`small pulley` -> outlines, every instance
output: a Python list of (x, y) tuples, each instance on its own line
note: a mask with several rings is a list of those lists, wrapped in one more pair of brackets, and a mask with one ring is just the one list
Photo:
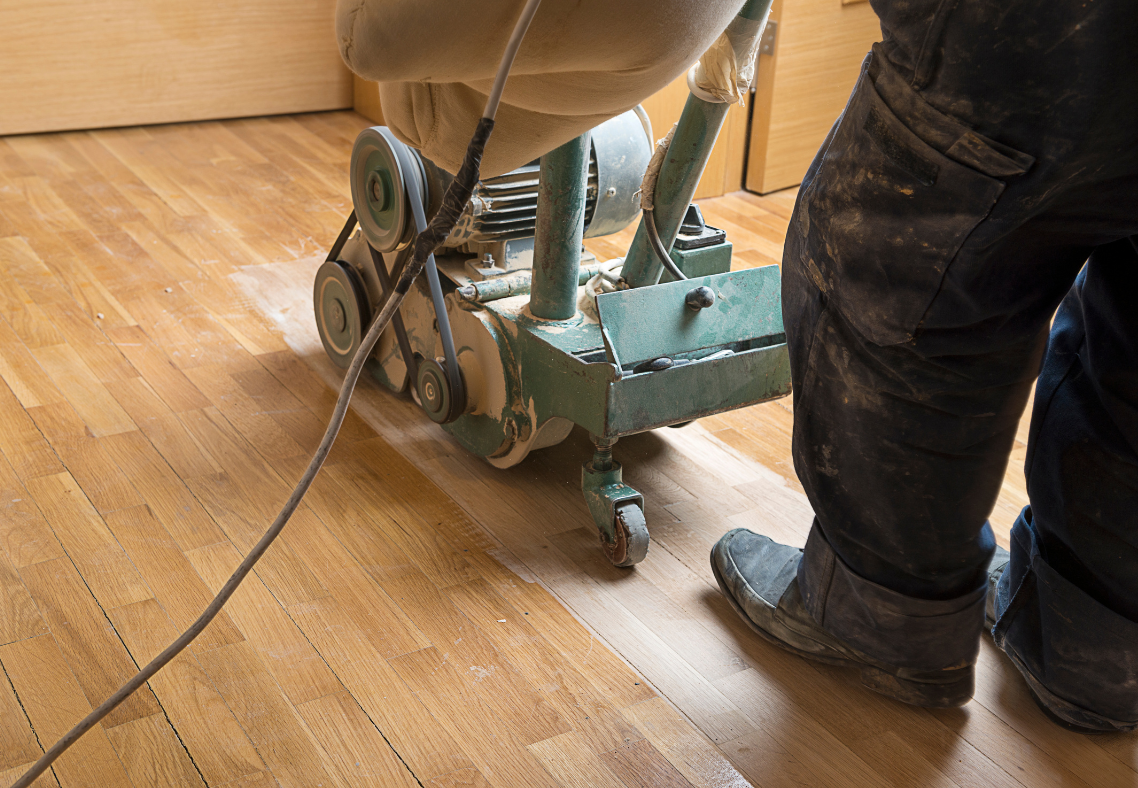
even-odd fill
[[(434, 422), (442, 424), (452, 422), (465, 412), (465, 398), (460, 371), (451, 374), (444, 359), (428, 359), (420, 362), (418, 366), (416, 387), (421, 407)], [(456, 381), (454, 375), (459, 376)]]
[(370, 322), (370, 308), (365, 289), (360, 277), (352, 267), (339, 261), (325, 261), (318, 270), (315, 280), (313, 293), (316, 319), (319, 334), (327, 354), (336, 365), (342, 368), (349, 367)]
[(424, 171), (417, 155), (397, 155), (397, 149), (407, 149), (386, 127), (371, 127), (360, 133), (353, 146), (350, 165), (350, 187), (353, 204), (363, 234), (374, 249), (382, 253), (393, 252), (413, 237), (412, 210), (409, 203), (411, 191), (406, 180), (413, 177), (419, 187), (417, 193), (424, 196), (427, 192)]

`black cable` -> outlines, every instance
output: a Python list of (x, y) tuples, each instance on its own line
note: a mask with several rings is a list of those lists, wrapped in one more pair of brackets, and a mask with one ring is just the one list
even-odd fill
[[(442, 206), (425, 230), (415, 238), (413, 256), (401, 273), (393, 291), (365, 335), (347, 371), (328, 427), (304, 474), (274, 521), (195, 622), (156, 657), (50, 747), (10, 788), (27, 788), (67, 749), (156, 674), (189, 645), (213, 620), (286, 525), (321, 468), (343, 423), (351, 396), (367, 358), (424, 266), (427, 260), (450, 234), (478, 182), (481, 159), (494, 126), (494, 117), (504, 84), (521, 40), (541, 0), (528, 0), (504, 54), (490, 99), (469, 144), (459, 171), (445, 193)], [(340, 236), (349, 234), (354, 218), (354, 211)], [(333, 248), (342, 245), (339, 238)]]
[(689, 278), (680, 270), (671, 257), (669, 250), (665, 248), (656, 226), (653, 209), (643, 209), (644, 224), (651, 248), (665, 269), (677, 280), (685, 280)]

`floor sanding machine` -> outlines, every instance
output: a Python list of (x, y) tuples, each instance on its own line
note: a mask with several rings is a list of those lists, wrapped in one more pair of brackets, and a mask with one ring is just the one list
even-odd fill
[[(630, 566), (645, 558), (649, 540), (642, 494), (625, 484), (611, 448), (619, 438), (787, 395), (790, 385), (777, 266), (731, 271), (731, 245), (724, 232), (707, 225), (691, 201), (729, 107), (727, 102), (694, 90), (654, 162), (651, 125), (641, 107), (620, 115), (517, 170), (479, 182), (455, 226), (375, 347), (367, 366), (375, 380), (395, 392), (409, 392), (425, 413), (464, 447), (500, 469), (518, 464), (533, 450), (559, 444), (577, 424), (591, 433), (596, 452), (582, 467), (582, 489), (606, 555), (616, 566)], [(348, 367), (378, 306), (385, 303), (411, 253), (411, 243), (437, 208), (451, 177), (379, 125), (362, 131), (355, 143), (349, 167), (354, 212), (314, 280), (314, 309), (321, 340), (332, 362)], [(639, 217), (642, 221), (624, 258), (600, 262), (582, 248), (582, 239), (617, 233)], [(740, 15), (765, 12), (767, 3), (747, 3)], [(643, 188), (651, 189), (651, 210), (641, 212)]]
[[(379, 126), (362, 131), (351, 154), (351, 188), (354, 210), (317, 275), (314, 290), (316, 319), (327, 354), (345, 370), (340, 394), (321, 443), (279, 514), (198, 618), (161, 652), (46, 750), (12, 787), (27, 788), (70, 747), (178, 655), (210, 624), (289, 522), (325, 461), (344, 420), (356, 382), (364, 369), (394, 392), (409, 391), (426, 413), (465, 447), (503, 469), (521, 462), (530, 451), (563, 441), (576, 423), (590, 432), (597, 449), (582, 470), (582, 487), (607, 557), (617, 566), (631, 566), (646, 557), (648, 542), (643, 496), (625, 484), (611, 449), (618, 438), (771, 399), (789, 393), (789, 366), (782, 325), (778, 267), (730, 271), (731, 247), (723, 232), (706, 225), (691, 200), (729, 106), (725, 97), (710, 94), (688, 73), (692, 93), (675, 128), (653, 149), (651, 127), (641, 109), (623, 114), (510, 173), (480, 181), (479, 168), (514, 58), (541, 0), (525, 0), (460, 168), (453, 178)], [(723, 36), (732, 51), (755, 53), (771, 0), (748, 0)], [(641, 222), (625, 258), (601, 263), (584, 253), (582, 239), (618, 232), (639, 215)], [(735, 81), (736, 54), (722, 71)]]

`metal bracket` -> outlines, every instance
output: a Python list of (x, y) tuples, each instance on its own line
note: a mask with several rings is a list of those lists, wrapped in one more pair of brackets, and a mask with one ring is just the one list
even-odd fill
[(617, 506), (626, 503), (634, 503), (643, 508), (644, 504), (643, 494), (623, 483), (621, 465), (613, 460), (611, 467), (604, 469), (595, 468), (593, 463), (586, 463), (582, 468), (582, 489), (587, 504), (598, 529), (610, 544), (616, 541), (614, 525)]
[(773, 56), (775, 48), (778, 25), (777, 21), (768, 18), (760, 40), (759, 53), (761, 55)]

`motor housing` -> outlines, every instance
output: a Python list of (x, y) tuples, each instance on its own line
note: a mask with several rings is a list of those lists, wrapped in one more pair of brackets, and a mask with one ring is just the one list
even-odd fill
[[(373, 127), (361, 133), (353, 149), (351, 165), (351, 194), (363, 234), (378, 252), (392, 252), (407, 244), (414, 235), (405, 180), (415, 178), (428, 204), (424, 206), (430, 216), (453, 177), (401, 142), (386, 127)], [(532, 266), (532, 240), (535, 234), (540, 163), (534, 162), (502, 175), (481, 180), (445, 245), (483, 260), (491, 274)], [(640, 215), (636, 194), (652, 153), (651, 124), (639, 106), (598, 126), (592, 131), (586, 203), (585, 237), (597, 237), (621, 231)], [(413, 172), (402, 172), (395, 149), (398, 145), (411, 154)]]

